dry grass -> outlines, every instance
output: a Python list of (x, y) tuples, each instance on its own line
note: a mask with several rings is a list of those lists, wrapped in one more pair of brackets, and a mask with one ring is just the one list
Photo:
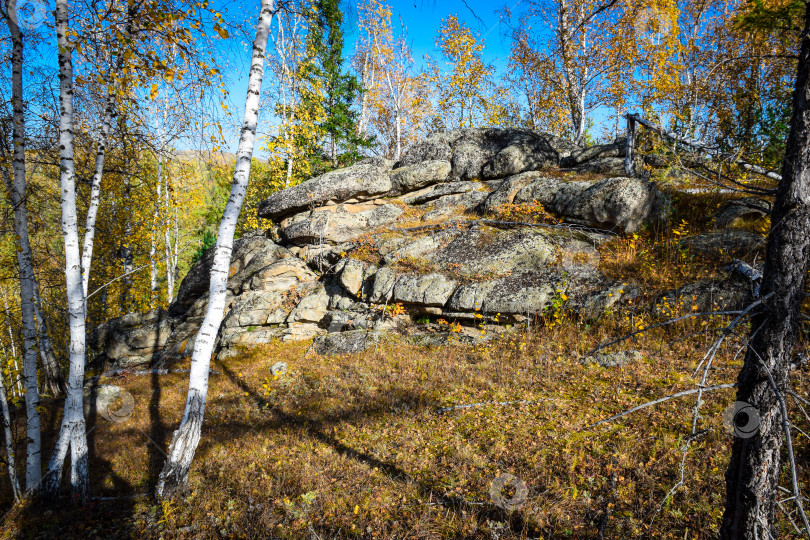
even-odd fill
[[(643, 298), (648, 300), (665, 291), (702, 279), (723, 275), (725, 266), (731, 262), (732, 257), (724, 252), (711, 255), (694, 252), (690, 247), (681, 245), (681, 241), (692, 236), (714, 231), (712, 215), (732, 197), (728, 194), (712, 193), (694, 194), (671, 192), (672, 213), (667, 223), (651, 227), (645, 227), (636, 234), (616, 237), (600, 246), (600, 268), (606, 276), (615, 280), (626, 280), (643, 285)], [(747, 227), (750, 231), (764, 234), (764, 223), (752, 222)], [(741, 257), (749, 263), (755, 262), (755, 253)]]
[[(694, 397), (670, 401), (594, 429), (587, 426), (633, 406), (695, 386), (692, 372), (725, 321), (719, 318), (687, 321), (645, 334), (616, 348), (641, 350), (645, 360), (613, 369), (581, 365), (579, 358), (602, 340), (621, 335), (640, 322), (621, 310), (589, 326), (567, 316), (564, 304), (546, 315), (553, 324), (533, 324), (531, 334), (516, 330), (480, 346), (418, 347), (393, 338), (364, 353), (338, 357), (305, 356), (310, 343), (270, 344), (214, 364), (202, 440), (191, 472), (189, 496), (182, 500), (157, 504), (150, 495), (184, 404), (187, 374), (128, 376), (102, 382), (120, 385), (132, 393), (137, 408), (125, 423), (91, 420), (91, 488), (96, 499), (83, 511), (66, 506), (47, 509), (34, 503), (11, 508), (0, 529), (6, 538), (441, 538), (592, 538), (597, 537), (714, 538), (724, 503), (724, 477), (732, 439), (722, 426), (722, 413), (734, 400), (733, 389), (708, 394), (701, 409), (700, 437), (693, 441), (686, 461), (685, 486), (662, 505), (666, 493), (678, 482), (682, 447), (690, 432)], [(711, 230), (708, 212), (724, 201), (711, 195), (674, 199), (674, 231), (646, 230), (634, 237), (616, 239), (606, 247), (601, 268), (613, 278), (643, 283), (645, 291), (665, 289), (717, 273), (724, 261), (702, 259), (678, 247), (679, 236)], [(490, 482), (503, 472), (513, 474), (528, 484), (528, 499), (517, 511), (506, 511), (491, 503)], [(740, 367), (745, 326), (723, 344), (710, 377), (710, 384), (733, 382)], [(46, 450), (49, 454), (61, 404), (45, 404)], [(487, 404), (438, 414), (439, 408), (465, 404), (521, 400), (529, 403), (506, 405)], [(796, 436), (797, 461), (806, 463), (810, 453), (807, 437)], [(810, 387), (805, 371), (794, 373), (794, 388), (805, 396)], [(270, 377), (269, 367), (277, 361), (287, 362), (291, 371), (278, 378)], [(372, 261), (380, 255), (371, 241), (361, 244), (358, 253)], [(796, 415), (796, 424), (808, 433), (807, 421)], [(790, 537), (785, 523), (781, 536)], [(8, 485), (0, 471), (0, 486)]]
[[(3, 524), (5, 537), (36, 537), (22, 531), (44, 531), (39, 537), (65, 537), (228, 538), (305, 537), (315, 533), (320, 538), (483, 538), (594, 537), (605, 519), (605, 537), (708, 538), (715, 532), (725, 496), (723, 476), (732, 441), (721, 426), (722, 411), (733, 401), (733, 390), (709, 394), (702, 409), (704, 435), (693, 443), (687, 463), (686, 486), (656, 514), (657, 506), (678, 477), (679, 449), (689, 433), (693, 398), (673, 401), (591, 430), (587, 425), (639, 403), (691, 387), (691, 373), (715, 332), (697, 323), (646, 335), (631, 345), (645, 354), (645, 361), (614, 370), (580, 365), (577, 358), (598, 341), (627, 329), (614, 325), (586, 328), (567, 318), (554, 328), (529, 335), (514, 332), (496, 342), (475, 347), (421, 348), (390, 340), (375, 350), (343, 357), (304, 356), (309, 344), (270, 344), (213, 366), (221, 374), (212, 376), (205, 426), (191, 475), (191, 492), (185, 500), (158, 505), (148, 498), (95, 502), (85, 511), (57, 510), (45, 516), (37, 506), (15, 508)], [(131, 376), (110, 381), (132, 392), (137, 408), (129, 421), (114, 425), (101, 418), (92, 434), (92, 488), (95, 496), (118, 497), (150, 492), (186, 395), (184, 374), (155, 377)], [(489, 483), (501, 473), (512, 473), (529, 484), (529, 498), (520, 510), (508, 513), (490, 503)], [(739, 367), (740, 339), (730, 339), (722, 350), (711, 383), (732, 382)], [(458, 404), (529, 399), (530, 404), (502, 406), (489, 405), (437, 414), (437, 408)], [(269, 377), (269, 366), (280, 360), (288, 362), (291, 371), (277, 379)], [(807, 456), (807, 440), (798, 439), (798, 456)], [(797, 388), (807, 391), (805, 376), (798, 374)]]

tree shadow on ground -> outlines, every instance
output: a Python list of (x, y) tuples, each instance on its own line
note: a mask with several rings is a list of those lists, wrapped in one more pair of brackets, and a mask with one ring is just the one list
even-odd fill
[[(97, 448), (97, 439), (100, 431), (104, 429), (107, 421), (96, 408), (96, 399), (99, 386), (96, 378), (89, 388), (89, 396), (85, 398), (85, 411), (91, 491), (88, 503), (80, 508), (72, 498), (70, 490), (70, 473), (71, 465), (69, 452), (63, 467), (60, 496), (56, 501), (47, 501), (39, 497), (12, 508), (3, 521), (14, 519), (18, 525), (18, 533), (15, 538), (35, 539), (66, 538), (121, 538), (122, 532), (129, 528), (134, 508), (135, 496), (132, 485), (115, 471), (111, 461), (101, 456)], [(46, 465), (58, 435), (64, 403), (64, 398), (51, 402), (49, 408), (52, 412), (43, 424), (43, 466)]]
[[(340, 455), (354, 460), (381, 472), (389, 479), (401, 484), (415, 487), (421, 498), (442, 506), (459, 518), (473, 516), (479, 526), (486, 526), (490, 521), (504, 523), (514, 533), (525, 534), (534, 529), (526, 522), (521, 511), (507, 511), (493, 504), (475, 504), (460, 497), (451, 497), (437, 490), (430, 479), (417, 479), (395, 463), (384, 461), (370, 453), (353, 448), (338, 439), (329, 432), (331, 427), (345, 422), (369, 417), (379, 413), (391, 413), (390, 399), (377, 403), (363, 403), (353, 408), (315, 420), (302, 411), (291, 414), (270, 403), (233, 371), (219, 361), (216, 367), (251, 400), (257, 408), (272, 414), (273, 418), (260, 422), (228, 422), (229, 432), (227, 437), (232, 438), (234, 432), (245, 434), (252, 432), (272, 431), (282, 427), (293, 427), (315, 440), (334, 449)], [(212, 445), (226, 441), (204, 437), (211, 432), (204, 435), (197, 454), (202, 457)], [(353, 535), (355, 531), (327, 529), (315, 527), (315, 533), (326, 535)], [(418, 401), (416, 395), (409, 391), (397, 392), (397, 397), (410, 402)]]
[[(69, 481), (62, 483), (65, 487), (62, 500), (57, 505), (35, 502), (16, 509), (14, 518), (23, 532), (18, 538), (86, 537), (99, 538), (121, 538), (134, 530), (136, 496), (153, 497), (154, 488), (163, 465), (172, 427), (165, 424), (160, 413), (161, 386), (158, 371), (151, 374), (151, 395), (149, 405), (150, 430), (148, 434), (136, 428), (117, 433), (123, 440), (140, 433), (148, 447), (147, 493), (139, 493), (115, 471), (110, 460), (104, 458), (97, 450), (96, 440), (106, 421), (92, 405), (87, 419), (91, 474), (91, 500), (87, 506), (80, 509), (70, 503)], [(344, 456), (379, 471), (393, 482), (416, 489), (420, 497), (442, 507), (459, 518), (473, 516), (479, 526), (485, 527), (490, 521), (504, 523), (512, 532), (524, 535), (532, 530), (520, 511), (508, 512), (492, 504), (481, 505), (442, 493), (430, 478), (418, 479), (397, 464), (379, 458), (371, 453), (351, 447), (330, 433), (332, 427), (391, 412), (391, 393), (379, 402), (365, 402), (348, 409), (313, 417), (303, 411), (287, 412), (267, 401), (231, 369), (217, 361), (216, 367), (258, 407), (269, 416), (255, 422), (229, 421), (227, 433), (218, 434), (209, 421), (203, 428), (203, 436), (194, 462), (203, 463), (209, 451), (216, 444), (236, 444), (240, 438), (252, 433), (271, 433), (281, 428), (293, 428)], [(352, 535), (356, 532), (319, 525), (312, 530), (323, 538)], [(52, 414), (46, 440), (50, 451), (59, 428), (58, 414)], [(394, 397), (404, 402), (419, 402), (419, 397), (409, 390), (394, 391)], [(65, 475), (69, 474), (69, 463), (65, 464)], [(32, 537), (30, 530), (37, 531)]]

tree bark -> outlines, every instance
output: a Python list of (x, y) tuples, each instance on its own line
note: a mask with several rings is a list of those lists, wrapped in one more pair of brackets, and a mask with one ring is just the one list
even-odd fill
[(401, 157), (401, 123), (400, 112), (399, 107), (395, 107), (395, 125), (396, 147), (394, 160), (399, 161)]
[[(151, 242), (149, 255), (150, 263), (150, 310), (155, 309), (159, 301), (158, 280), (158, 266), (156, 258), (157, 252), (157, 245), (158, 227), (160, 219), (160, 211), (161, 205), (163, 173), (162, 166), (162, 156), (164, 141), (163, 142), (162, 124), (159, 128), (160, 134), (159, 139), (159, 149), (156, 156), (157, 160), (157, 177), (156, 196), (153, 213), (153, 219), (150, 237)], [(167, 260), (167, 269), (169, 265), (169, 261)]]
[(22, 495), (16, 469), (15, 458), (14, 443), (11, 428), (11, 422), (2, 370), (0, 368), (0, 409), (2, 409), (2, 419), (4, 431), (7, 467), (13, 496), (15, 501), (21, 500)]
[(170, 204), (169, 181), (167, 177), (166, 188), (164, 191), (166, 216), (165, 242), (166, 264), (167, 288), (167, 303), (172, 304), (174, 296), (175, 281), (178, 262), (179, 237), (180, 239), (177, 207), (175, 204), (173, 215), (172, 228), (174, 235), (174, 243), (171, 242), (172, 233), (169, 226)]
[(752, 331), (744, 363), (738, 378), (737, 400), (749, 403), (759, 411), (759, 430), (751, 438), (735, 438), (726, 477), (727, 498), (720, 534), (723, 539), (746, 539), (780, 537), (776, 529), (777, 491), (784, 434), (778, 397), (770, 386), (769, 375), (782, 397), (788, 388), (791, 356), (797, 340), (801, 304), (805, 294), (805, 280), (810, 254), (810, 106), (810, 4), (807, 3), (793, 101), (793, 110), (781, 180), (778, 186), (771, 219), (772, 223), (767, 245), (761, 295), (776, 293), (752, 319)]
[[(8, 326), (8, 330), (12, 357), (14, 364), (15, 373), (19, 373), (19, 367), (17, 361), (17, 355), (11, 316), (10, 314), (6, 290), (4, 288), (0, 288), (0, 295), (2, 296), (4, 309)], [(12, 395), (15, 395), (13, 386), (16, 385), (16, 396), (23, 396), (23, 391), (19, 377), (17, 377), (12, 383)]]
[(580, 106), (584, 101), (584, 89), (580, 89), (574, 70), (572, 24), (570, 13), (570, 7), (566, 0), (561, 0), (558, 9), (558, 37), (563, 71), (565, 79), (566, 92), (575, 144), (580, 145), (584, 134), (584, 112)]
[(22, 356), (27, 421), (26, 432), (27, 440), (26, 463), (26, 491), (30, 493), (37, 491), (41, 483), (41, 426), (39, 410), (39, 390), (37, 372), (37, 335), (34, 302), (35, 295), (33, 261), (28, 231), (26, 182), (25, 127), (23, 92), (23, 36), (18, 25), (16, 0), (7, 0), (5, 14), (12, 41), (12, 94), (13, 116), (13, 184), (11, 192), (14, 215), (15, 232), (18, 244), (17, 257), (19, 272), (22, 324), (24, 338)]
[(156, 495), (161, 498), (172, 498), (186, 485), (189, 471), (200, 437), (207, 395), (210, 361), (225, 307), (226, 291), (235, 228), (248, 184), (252, 154), (254, 148), (267, 42), (273, 14), (273, 0), (261, 0), (260, 13), (253, 48), (243, 124), (239, 143), (231, 193), (220, 224), (211, 273), (208, 305), (204, 319), (196, 339), (191, 363), (189, 387), (184, 415), (179, 428), (174, 433), (166, 462), (158, 480)]
[(81, 255), (83, 292), (85, 297), (88, 295), (89, 275), (94, 243), (95, 227), (100, 201), (101, 184), (108, 140), (112, 120), (115, 116), (114, 97), (108, 93), (101, 128), (100, 138), (98, 142), (91, 191), (91, 195), (86, 217), (84, 241)]
[(62, 226), (65, 249), (65, 270), (70, 344), (69, 349), (69, 370), (67, 394), (58, 438), (48, 465), (45, 482), (45, 494), (54, 500), (58, 495), (64, 461), (69, 448), (71, 452), (71, 486), (74, 499), (82, 504), (86, 502), (88, 491), (88, 454), (82, 395), (86, 350), (86, 313), (76, 205), (75, 170), (73, 157), (74, 135), (72, 48), (68, 35), (68, 17), (67, 0), (56, 0), (55, 23), (57, 38), (60, 91), (59, 95), (60, 113), (59, 137), (60, 143), (60, 175)]
[(636, 177), (634, 150), (636, 135), (636, 126), (634, 118), (628, 115), (627, 120), (626, 147), (625, 164), (624, 162), (625, 174), (629, 177)]

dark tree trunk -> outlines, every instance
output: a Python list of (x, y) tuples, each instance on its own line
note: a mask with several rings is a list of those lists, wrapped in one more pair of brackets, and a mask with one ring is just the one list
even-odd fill
[(735, 437), (730, 464), (726, 473), (727, 496), (720, 537), (726, 539), (779, 538), (776, 528), (777, 490), (784, 433), (782, 428), (779, 403), (768, 379), (768, 372), (782, 397), (788, 386), (791, 355), (796, 342), (801, 304), (804, 298), (805, 280), (810, 252), (810, 108), (810, 4), (807, 4), (793, 102), (793, 110), (781, 180), (778, 187), (771, 219), (761, 294), (774, 293), (771, 298), (752, 319), (751, 336), (744, 364), (738, 378), (737, 400), (749, 403), (759, 411), (759, 431), (750, 438)]

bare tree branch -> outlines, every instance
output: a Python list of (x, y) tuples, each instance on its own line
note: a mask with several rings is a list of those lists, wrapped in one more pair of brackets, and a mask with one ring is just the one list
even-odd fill
[(735, 382), (707, 387), (698, 387), (693, 389), (687, 390), (644, 403), (615, 415), (597, 422), (586, 427), (585, 429), (590, 429), (599, 425), (610, 422), (640, 410), (668, 401), (696, 393), (713, 391), (723, 389), (737, 387)]

